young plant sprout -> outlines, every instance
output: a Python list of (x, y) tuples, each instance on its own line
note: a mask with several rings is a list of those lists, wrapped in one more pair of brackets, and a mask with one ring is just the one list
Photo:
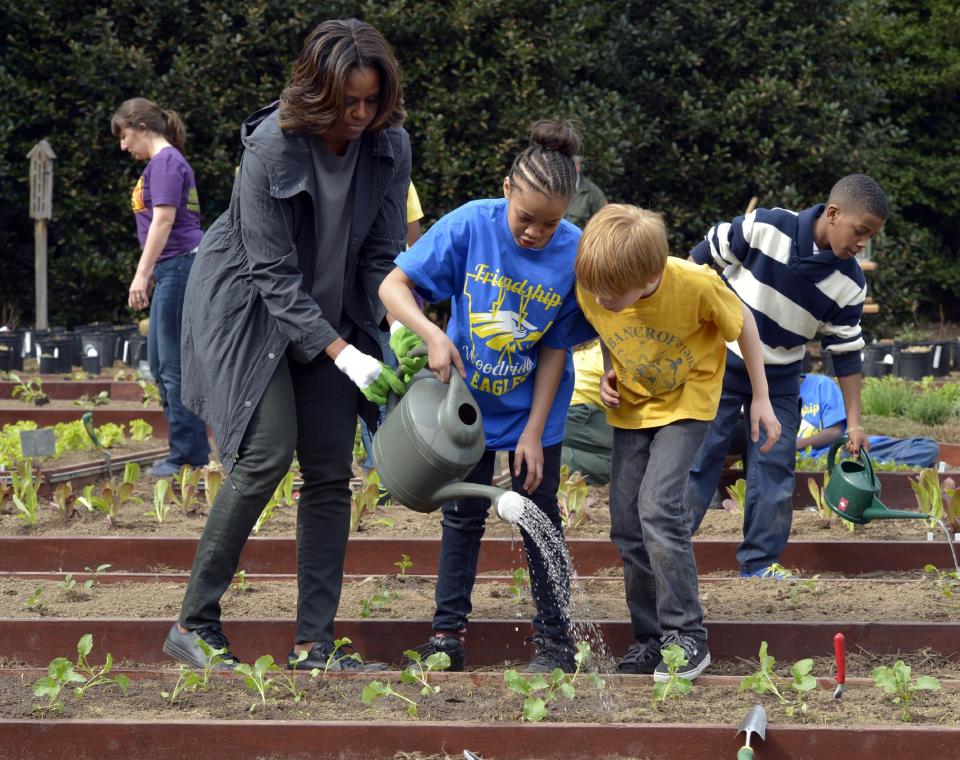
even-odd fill
[(589, 488), (585, 478), (580, 472), (570, 473), (568, 465), (562, 465), (560, 473), (560, 484), (558, 488), (557, 498), (563, 527), (572, 531), (590, 519), (586, 508), (588, 498)]
[[(246, 687), (260, 696), (261, 705), (266, 705), (266, 694), (274, 688), (274, 680), (268, 676), (272, 673), (280, 673), (280, 668), (275, 663), (272, 655), (266, 654), (257, 659), (252, 666), (245, 663), (238, 664), (235, 668), (236, 672), (244, 676), (244, 683)], [(252, 713), (257, 706), (255, 701), (248, 710)]]
[(876, 686), (892, 697), (891, 701), (895, 704), (901, 706), (900, 720), (907, 723), (911, 720), (910, 706), (917, 692), (925, 690), (930, 691), (936, 691), (941, 688), (939, 680), (931, 676), (920, 676), (915, 679), (911, 679), (911, 668), (899, 659), (892, 668), (887, 666), (879, 666), (871, 672)]
[(689, 663), (682, 648), (675, 644), (671, 644), (661, 650), (661, 655), (668, 668), (669, 680), (665, 682), (655, 682), (653, 690), (652, 704), (656, 706), (658, 702), (663, 703), (668, 698), (681, 699), (692, 691), (693, 686), (691, 681), (678, 675), (679, 668)]
[(530, 579), (529, 574), (526, 568), (520, 567), (514, 570), (512, 576), (512, 581), (510, 586), (510, 590), (517, 604), (521, 604), (523, 600), (523, 587), (530, 588)]
[[(784, 708), (787, 715), (793, 717), (798, 710), (802, 714), (808, 709), (802, 695), (816, 687), (816, 680), (811, 674), (813, 667), (813, 659), (804, 659), (797, 662), (791, 667), (791, 680), (787, 683), (774, 672), (775, 658), (767, 653), (767, 641), (762, 641), (759, 652), (760, 669), (754, 673), (741, 679), (739, 690), (740, 694), (749, 689), (758, 694), (773, 694)], [(794, 697), (782, 692), (785, 687), (794, 691)]]
[(386, 607), (389, 603), (391, 596), (389, 590), (385, 587), (381, 587), (370, 597), (359, 600), (361, 605), (360, 617), (365, 619), (371, 617), (372, 611)]
[(406, 571), (411, 568), (413, 564), (408, 554), (401, 554), (401, 559), (393, 564), (399, 569), (399, 573), (398, 577), (402, 578), (405, 577)]
[(336, 667), (342, 660), (351, 660), (362, 664), (362, 657), (355, 651), (347, 653), (345, 648), (350, 646), (352, 643), (351, 639), (344, 637), (333, 641), (333, 647), (328, 655), (323, 669), (315, 668), (311, 671), (310, 676), (314, 678), (321, 675), (325, 676), (330, 669)]
[[(581, 641), (577, 645), (577, 651), (574, 657), (577, 669), (571, 674), (564, 674), (560, 668), (555, 668), (550, 675), (549, 680), (539, 673), (527, 677), (512, 669), (505, 671), (504, 678), (506, 685), (514, 692), (524, 697), (522, 712), (523, 721), (538, 722), (547, 717), (549, 704), (559, 693), (571, 701), (576, 695), (576, 684), (586, 679), (599, 690), (604, 688), (606, 682), (594, 672), (583, 674), (582, 669), (592, 655), (589, 643)], [(536, 692), (545, 692), (541, 697)]]
[(234, 576), (234, 589), (241, 593), (247, 593), (253, 590), (252, 584), (247, 582), (244, 570), (238, 570)]

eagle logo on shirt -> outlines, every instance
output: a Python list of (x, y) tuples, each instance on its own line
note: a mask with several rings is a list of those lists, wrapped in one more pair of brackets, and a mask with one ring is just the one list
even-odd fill
[(535, 344), (543, 333), (517, 312), (506, 310), (470, 313), (471, 330), (475, 336), (484, 340), (488, 348), (500, 352), (500, 358), (509, 357), (517, 350), (528, 344)]
[(143, 177), (141, 176), (138, 180), (131, 194), (131, 206), (134, 213), (144, 212), (146, 209), (144, 202), (144, 186)]

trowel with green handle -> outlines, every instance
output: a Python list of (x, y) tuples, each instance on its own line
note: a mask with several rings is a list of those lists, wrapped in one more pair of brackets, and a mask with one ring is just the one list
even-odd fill
[(106, 464), (108, 477), (112, 479), (112, 461), (110, 453), (102, 446), (96, 434), (93, 422), (93, 413), (88, 411), (83, 414), (81, 419), (86, 432), (91, 441), (104, 457)]
[(751, 741), (751, 735), (756, 734), (761, 740), (765, 740), (765, 734), (767, 722), (767, 718), (765, 710), (762, 705), (758, 704), (751, 708), (741, 723), (736, 734), (746, 732), (745, 744), (738, 752), (736, 756), (737, 760), (754, 760), (755, 756), (754, 750), (750, 747)]

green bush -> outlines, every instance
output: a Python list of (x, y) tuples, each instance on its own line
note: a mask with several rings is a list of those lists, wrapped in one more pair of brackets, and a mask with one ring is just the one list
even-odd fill
[(674, 252), (683, 255), (715, 221), (737, 215), (755, 194), (762, 204), (801, 207), (821, 200), (839, 174), (869, 170), (888, 188), (897, 211), (876, 251), (882, 266), (874, 280), (879, 301), (896, 319), (933, 313), (937, 299), (958, 285), (958, 122), (953, 116), (959, 56), (957, 10), (946, 0), (934, 0), (921, 11), (905, 0), (825, 0), (811, 17), (809, 3), (711, 4), (699, 0), (582, 2), (578, 0), (382, 0), (358, 3), (259, 0), (249, 3), (176, 0), (150, 5), (135, 1), (0, 0), (7, 35), (0, 49), (0, 97), (11, 106), (0, 119), (0, 189), (0, 249), (5, 253), (0, 301), (32, 321), (33, 225), (27, 217), (26, 153), (37, 140), (48, 137), (57, 155), (50, 243), (50, 311), (54, 322), (129, 321), (125, 295), (139, 252), (128, 195), (142, 167), (120, 151), (109, 130), (109, 116), (123, 99), (141, 94), (181, 113), (188, 127), (187, 156), (196, 172), (205, 226), (226, 208), (239, 154), (239, 121), (278, 96), (292, 59), (310, 27), (328, 17), (358, 15), (379, 27), (395, 47), (404, 69), (415, 178), (428, 222), (471, 198), (495, 196), (532, 119), (548, 116), (577, 118), (585, 130), (586, 172), (615, 200), (633, 202), (665, 212)]
[(926, 425), (939, 425), (947, 421), (957, 413), (957, 402), (952, 392), (941, 389), (932, 389), (915, 396), (910, 403), (906, 413), (909, 418)]
[(900, 416), (905, 414), (914, 401), (916, 395), (913, 384), (901, 378), (892, 376), (888, 376), (880, 378), (869, 377), (864, 380), (861, 396), (862, 413), (866, 415), (885, 416)]

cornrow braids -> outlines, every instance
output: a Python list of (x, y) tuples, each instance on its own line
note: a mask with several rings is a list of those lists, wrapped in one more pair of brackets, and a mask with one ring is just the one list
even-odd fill
[(572, 197), (576, 191), (577, 173), (573, 158), (579, 151), (580, 139), (576, 130), (569, 121), (540, 120), (533, 124), (530, 131), (530, 143), (515, 159), (508, 175), (511, 185), (518, 182), (526, 189), (534, 190), (548, 196)]

